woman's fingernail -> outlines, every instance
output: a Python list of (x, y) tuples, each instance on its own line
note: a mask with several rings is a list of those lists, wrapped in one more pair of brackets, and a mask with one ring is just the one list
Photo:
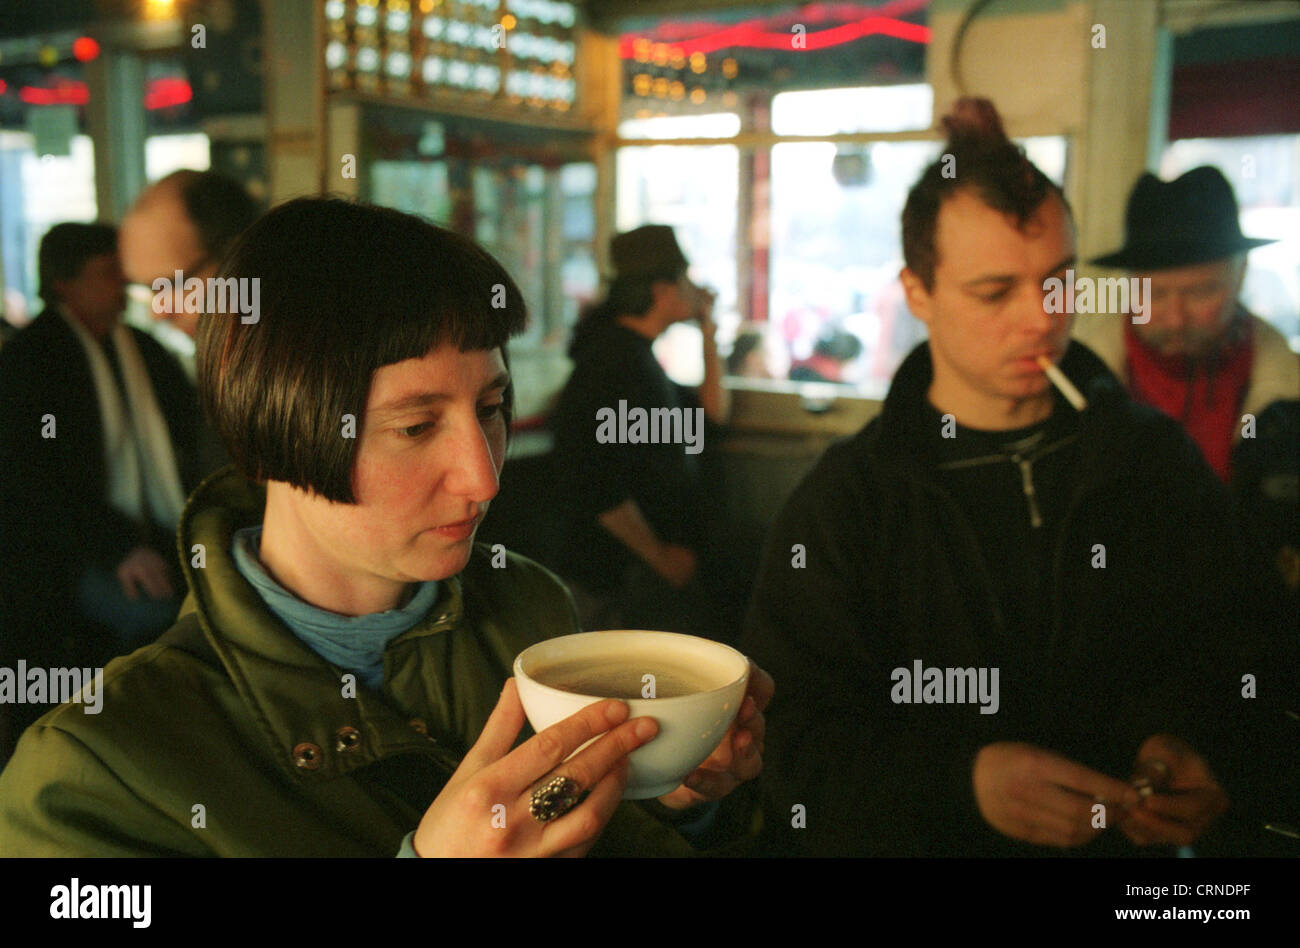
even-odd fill
[(657, 733), (657, 724), (653, 719), (647, 718), (642, 718), (637, 723), (635, 729), (635, 733), (638, 738), (645, 739), (652, 737)]
[(612, 723), (617, 723), (623, 720), (626, 716), (628, 712), (628, 708), (626, 704), (620, 702), (607, 705), (605, 713), (608, 721)]

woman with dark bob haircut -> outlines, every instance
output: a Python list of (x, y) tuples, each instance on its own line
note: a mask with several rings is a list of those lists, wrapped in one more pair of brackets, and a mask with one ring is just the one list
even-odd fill
[[(397, 211), (332, 199), (298, 199), (273, 210), (244, 234), (221, 270), (224, 286), (258, 305), (204, 315), (198, 337), (199, 390), (235, 465), (213, 474), (190, 497), (179, 527), (179, 549), (190, 592), (176, 624), (156, 642), (107, 666), (96, 703), (66, 703), (29, 728), (0, 779), (0, 855), (302, 856), (687, 854), (699, 847), (745, 847), (754, 818), (750, 780), (759, 772), (771, 678), (756, 668), (739, 719), (710, 759), (673, 792), (648, 803), (621, 803), (628, 752), (654, 738), (654, 719), (632, 719), (623, 701), (602, 701), (518, 744), (525, 719), (510, 671), (516, 653), (542, 638), (578, 631), (572, 600), (555, 576), (534, 562), (474, 545), (474, 533), (498, 487), (512, 402), (505, 344), (526, 322), (522, 295), (502, 266), (470, 240)], [(533, 793), (561, 777), (580, 802), (546, 822), (529, 811)]]

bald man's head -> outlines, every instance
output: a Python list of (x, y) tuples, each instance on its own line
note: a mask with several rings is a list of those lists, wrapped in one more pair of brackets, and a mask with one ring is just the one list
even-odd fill
[[(218, 173), (181, 170), (166, 176), (143, 190), (125, 217), (120, 231), (119, 246), (124, 271), (131, 282), (150, 287), (159, 277), (173, 281), (177, 270), (182, 272), (184, 279), (212, 277), (237, 237), (258, 217), (258, 204), (239, 183)], [(174, 324), (192, 336), (197, 327), (197, 316), (182, 313), (169, 315)]]

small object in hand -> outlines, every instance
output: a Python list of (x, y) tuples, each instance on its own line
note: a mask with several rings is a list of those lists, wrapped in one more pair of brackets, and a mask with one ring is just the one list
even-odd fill
[(1141, 762), (1132, 781), (1132, 785), (1142, 799), (1149, 797), (1153, 794), (1163, 792), (1169, 781), (1169, 766), (1162, 761), (1153, 758)]
[(577, 783), (568, 777), (557, 776), (533, 793), (529, 805), (530, 814), (537, 820), (544, 823), (561, 816), (578, 804), (581, 794)]

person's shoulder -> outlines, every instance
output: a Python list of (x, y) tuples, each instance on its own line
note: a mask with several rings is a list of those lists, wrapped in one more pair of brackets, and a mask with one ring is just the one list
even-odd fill
[[(55, 311), (47, 309), (35, 319), (12, 336), (0, 350), (0, 364), (15, 365), (31, 365), (34, 359), (41, 359), (50, 351), (76, 344), (76, 338), (72, 331)], [(50, 367), (43, 363), (40, 367), (43, 373)]]
[(228, 766), (234, 742), (212, 744), (211, 738), (229, 726), (226, 711), (239, 698), (219, 662), (205, 662), (177, 644), (203, 631), (183, 618), (181, 634), (115, 659), (102, 669), (81, 669), (87, 676), (75, 697), (47, 713), (24, 732), (14, 755), (0, 775), (0, 855), (203, 855), (178, 813), (191, 807), (168, 799), (178, 789), (185, 802), (196, 798), (194, 785), (186, 786), (188, 764), (206, 755)]
[(1251, 375), (1251, 390), (1243, 407), (1247, 411), (1261, 411), (1273, 402), (1300, 399), (1300, 354), (1292, 350), (1287, 340), (1279, 330), (1262, 318), (1252, 315), (1254, 338), (1254, 365)]
[(98, 676), (99, 680), (93, 691), (84, 686), (77, 700), (66, 702), (48, 713), (37, 723), (87, 739), (109, 732), (138, 735), (143, 720), (151, 714), (182, 720), (195, 705), (209, 702), (230, 678), (208, 645), (196, 614), (183, 615), (155, 642), (112, 660), (101, 669), (83, 669)]
[(185, 376), (178, 356), (147, 331), (135, 326), (128, 326), (132, 338), (144, 359), (151, 369), (158, 369), (174, 375)]
[(877, 458), (875, 449), (880, 433), (880, 420), (878, 415), (855, 433), (836, 439), (820, 455), (787, 498), (778, 516), (779, 521), (802, 526), (813, 520), (820, 520), (846, 529), (859, 524), (873, 503), (872, 496), (889, 490), (885, 467)]

